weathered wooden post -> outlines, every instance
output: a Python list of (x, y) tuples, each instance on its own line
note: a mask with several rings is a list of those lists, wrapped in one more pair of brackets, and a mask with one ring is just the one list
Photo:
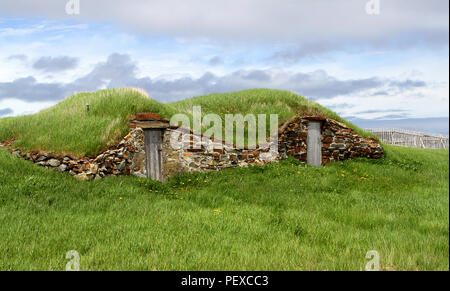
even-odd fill
[(317, 166), (317, 167), (322, 165), (322, 145), (321, 138), (322, 134), (321, 133), (322, 121), (318, 120), (310, 120), (309, 122), (307, 140), (307, 164), (313, 166)]

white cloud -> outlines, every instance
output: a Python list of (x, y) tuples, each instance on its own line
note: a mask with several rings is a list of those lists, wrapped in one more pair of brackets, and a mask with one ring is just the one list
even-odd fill
[[(262, 87), (266, 88), (290, 90), (312, 99), (331, 99), (340, 96), (358, 96), (359, 102), (367, 106), (368, 100), (381, 100), (395, 96), (406, 96), (412, 92), (416, 94), (422, 94), (420, 90), (428, 87), (425, 81), (407, 79), (399, 80), (376, 77), (349, 79), (342, 80), (328, 74), (324, 69), (311, 72), (294, 72), (296, 71), (267, 69), (261, 70), (239, 70), (222, 75), (216, 75), (208, 72), (197, 78), (188, 76), (152, 78), (148, 76), (138, 76), (139, 66), (128, 54), (111, 54), (106, 61), (97, 63), (91, 71), (86, 73), (69, 83), (47, 82), (40, 82), (31, 76), (16, 79), (11, 82), (0, 82), (0, 100), (13, 98), (28, 101), (57, 101), (76, 91), (92, 91), (100, 88), (133, 87), (141, 87), (147, 90), (155, 99), (167, 102), (181, 99), (197, 95), (202, 95), (217, 92), (227, 92)], [(351, 99), (353, 103), (358, 102)]]
[(378, 95), (372, 96), (373, 89), (357, 94), (350, 94), (343, 96), (338, 96), (328, 99), (319, 99), (318, 102), (323, 105), (332, 109), (344, 117), (355, 117), (365, 119), (377, 119), (382, 118), (393, 119), (392, 116), (395, 115), (399, 118), (418, 118), (441, 117), (448, 117), (449, 99), (449, 89), (448, 84), (429, 84), (423, 87), (419, 87), (409, 90), (400, 90), (402, 91), (393, 90), (392, 94)]
[(81, 10), (78, 16), (65, 15), (65, 1), (57, 0), (40, 0), (37, 6), (33, 0), (2, 0), (0, 15), (51, 17), (55, 19), (86, 21), (111, 21), (133, 30), (146, 34), (163, 35), (187, 39), (206, 39), (216, 41), (292, 42), (300, 45), (297, 52), (301, 55), (342, 47), (349, 44), (371, 45), (376, 47), (391, 45), (394, 39), (397, 46), (407, 46), (419, 42), (424, 42), (435, 45), (448, 45), (448, 1), (438, 0), (411, 0), (381, 1), (382, 11), (378, 16), (367, 15), (365, 11), (366, 0), (327, 1), (309, 0), (283, 0), (282, 2), (274, 0), (207, 0), (153, 0), (149, 1), (135, 0), (123, 1), (113, 0), (81, 1)]
[(12, 37), (32, 35), (33, 34), (47, 32), (58, 32), (62, 33), (71, 31), (76, 30), (85, 29), (89, 28), (87, 24), (76, 24), (72, 25), (58, 24), (54, 22), (45, 21), (37, 24), (27, 25), (22, 25), (11, 27), (0, 27), (0, 37)]
[(35, 102), (28, 102), (16, 99), (11, 98), (7, 98), (9, 99), (0, 100), (0, 108), (10, 108), (13, 112), (7, 114), (7, 116), (16, 116), (28, 114), (32, 114), (44, 109), (52, 106), (56, 104), (56, 102), (41, 102), (43, 101)]
[[(325, 105), (335, 105), (340, 114), (377, 118), (385, 115), (448, 116), (448, 0), (381, 0), (382, 12), (380, 16), (368, 16), (363, 9), (367, 0), (326, 1), (268, 0), (225, 1), (211, 0), (145, 0), (116, 1), (112, 0), (81, 0), (81, 13), (78, 17), (65, 15), (65, 1), (61, 0), (32, 0), (2, 0), (0, 4), (0, 16), (49, 19), (36, 24), (0, 21), (1, 62), (0, 71), (0, 84), (9, 88), (7, 99), (0, 100), (0, 108), (14, 108), (14, 114), (36, 111), (75, 91), (88, 90), (111, 86), (145, 86), (153, 96), (165, 101), (213, 92), (222, 92), (257, 87), (267, 87), (291, 90), (319, 100)], [(32, 64), (41, 57), (63, 55), (79, 59), (79, 66), (66, 71), (55, 73), (42, 72), (32, 69)], [(117, 51), (134, 59), (118, 58), (127, 69), (117, 70), (107, 61), (100, 64), (104, 58)], [(40, 102), (28, 103), (11, 98), (15, 96), (30, 101), (32, 91)], [(407, 80), (422, 80), (427, 86), (416, 86)], [(8, 57), (19, 54), (27, 56), (21, 60)], [(294, 63), (301, 58), (309, 58), (313, 61)], [(339, 103), (353, 105), (339, 110)], [(100, 28), (105, 23), (115, 24), (105, 29)], [(136, 66), (132, 60), (140, 60)]]

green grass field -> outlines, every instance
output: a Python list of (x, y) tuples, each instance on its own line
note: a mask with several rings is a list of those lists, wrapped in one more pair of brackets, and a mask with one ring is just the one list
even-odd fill
[[(0, 270), (64, 270), (68, 260), (64, 257), (69, 250), (76, 250), (81, 254), (81, 270), (363, 270), (367, 262), (365, 255), (370, 250), (378, 250), (383, 270), (449, 270), (449, 150), (424, 150), (384, 146), (386, 155), (382, 160), (361, 159), (331, 164), (320, 168), (309, 167), (293, 159), (260, 167), (242, 168), (213, 173), (176, 176), (164, 184), (141, 178), (125, 176), (80, 182), (67, 174), (51, 171), (14, 157), (4, 150), (0, 150)], [(216, 113), (222, 116), (229, 113), (279, 114), (280, 122), (300, 114), (320, 114), (346, 123), (364, 136), (368, 134), (343, 120), (333, 112), (302, 97), (286, 91), (258, 89), (225, 94), (212, 94), (169, 104), (158, 103), (134, 89), (115, 89), (75, 95), (50, 108), (33, 115), (0, 119), (0, 140), (15, 139), (14, 146), (29, 150), (33, 149), (78, 155), (93, 155), (108, 145), (117, 141), (128, 132), (127, 122), (138, 112), (157, 112), (164, 118), (179, 113), (191, 114), (193, 105), (201, 105), (203, 114)], [(88, 102), (91, 110), (88, 116), (84, 109)]]
[(292, 160), (260, 167), (245, 168), (214, 173), (178, 176), (163, 185), (150, 180), (133, 177), (112, 177), (97, 181), (79, 182), (68, 175), (50, 171), (14, 157), (0, 149), (0, 270), (64, 270), (67, 260), (64, 255), (70, 250), (77, 250), (81, 256), (81, 270), (363, 270), (367, 262), (365, 255), (368, 250), (376, 250), (380, 253), (381, 267), (386, 270), (449, 270), (449, 151), (410, 149), (385, 146), (387, 156), (380, 160), (357, 160), (335, 163), (319, 168), (309, 167)]

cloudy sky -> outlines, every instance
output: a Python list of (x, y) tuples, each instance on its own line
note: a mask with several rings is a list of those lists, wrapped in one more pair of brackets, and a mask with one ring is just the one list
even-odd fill
[(155, 99), (164, 103), (214, 92), (227, 92), (251, 88), (271, 88), (291, 90), (332, 109), (347, 118), (361, 124), (370, 120), (372, 127), (397, 126), (448, 134), (449, 99), (449, 0), (443, 0), (217, 0), (0, 0), (0, 117), (33, 113), (50, 106), (75, 92), (130, 86), (144, 88)]

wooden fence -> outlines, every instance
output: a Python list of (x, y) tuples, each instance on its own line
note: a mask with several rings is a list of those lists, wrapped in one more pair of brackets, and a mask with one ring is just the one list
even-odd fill
[(399, 146), (412, 147), (422, 148), (437, 149), (449, 149), (449, 136), (427, 134), (419, 132), (412, 131), (400, 129), (366, 129), (366, 131), (370, 132), (376, 135), (381, 141), (385, 143)]

